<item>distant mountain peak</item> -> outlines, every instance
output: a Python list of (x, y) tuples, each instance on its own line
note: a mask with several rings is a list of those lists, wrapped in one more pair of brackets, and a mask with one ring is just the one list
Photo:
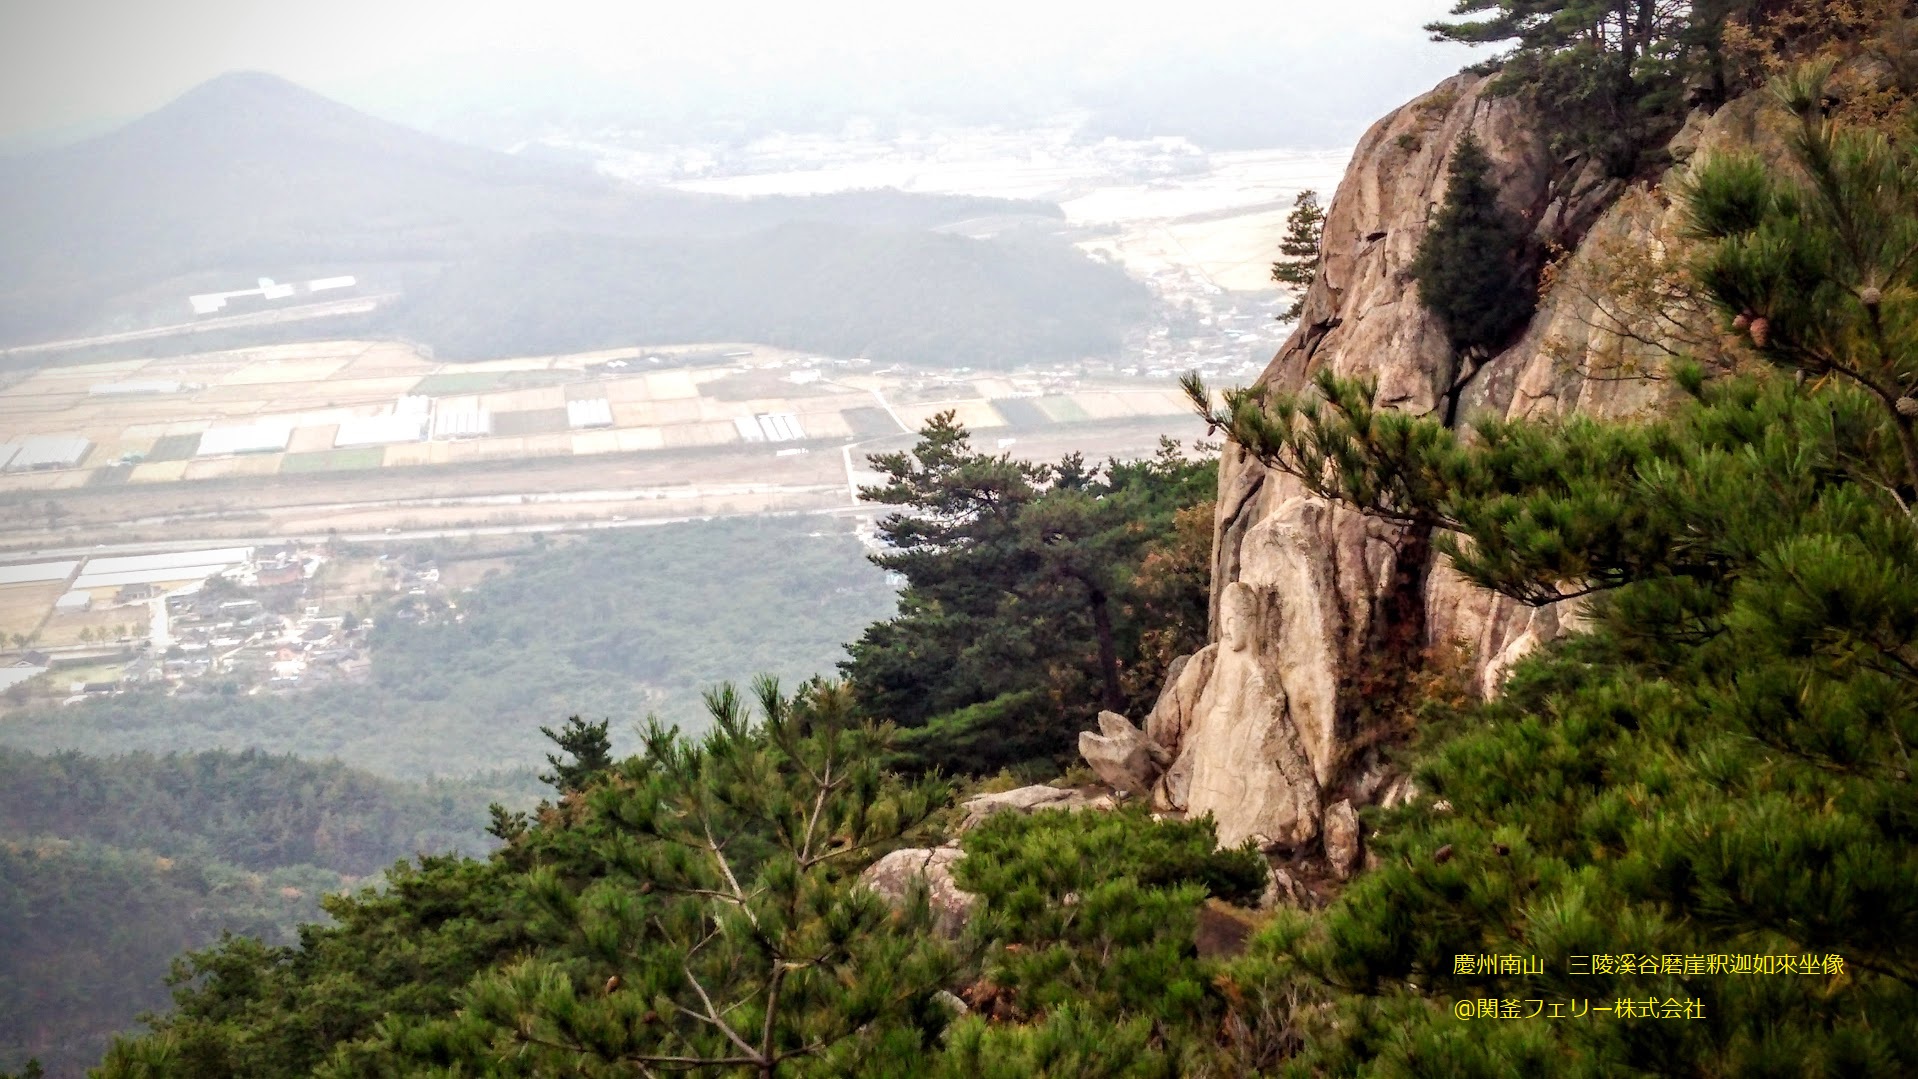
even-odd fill
[(159, 109), (134, 122), (131, 127), (182, 122), (240, 122), (247, 119), (291, 122), (357, 117), (373, 123), (373, 118), (283, 77), (261, 71), (238, 71), (221, 74), (192, 88)]
[(222, 73), (197, 85), (181, 96), (180, 100), (198, 96), (223, 95), (283, 95), (316, 97), (320, 95), (281, 76), (258, 70), (242, 70)]

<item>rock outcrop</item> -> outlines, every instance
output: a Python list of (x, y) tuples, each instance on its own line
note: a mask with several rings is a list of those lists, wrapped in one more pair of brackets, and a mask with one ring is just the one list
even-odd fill
[(964, 814), (956, 829), (959, 834), (969, 831), (994, 814), (1004, 812), (1027, 814), (1047, 809), (1079, 810), (1088, 808), (1109, 809), (1114, 805), (1111, 795), (1075, 788), (1062, 788), (1045, 785), (1032, 785), (1011, 790), (973, 796), (962, 803)]
[(1106, 784), (1129, 795), (1145, 795), (1150, 793), (1170, 761), (1169, 753), (1123, 716), (1109, 711), (1102, 711), (1098, 717), (1101, 733), (1083, 732), (1079, 740), (1079, 753)]
[[(1459, 423), (1478, 415), (1549, 417), (1576, 411), (1609, 416), (1639, 414), (1662, 402), (1665, 382), (1641, 377), (1673, 349), (1671, 324), (1642, 324), (1602, 287), (1621, 250), (1654, 266), (1676, 215), (1657, 186), (1633, 186), (1605, 177), (1596, 163), (1553, 157), (1517, 99), (1489, 97), (1484, 78), (1461, 74), (1381, 120), (1364, 136), (1327, 212), (1321, 272), (1305, 298), (1301, 324), (1259, 379), (1281, 391), (1300, 391), (1319, 370), (1376, 380), (1378, 404)], [(1143, 731), (1170, 760), (1151, 789), (1157, 809), (1214, 816), (1224, 846), (1255, 837), (1269, 850), (1331, 854), (1347, 873), (1360, 860), (1354, 806), (1406, 800), (1412, 787), (1366, 748), (1379, 674), (1449, 650), (1476, 691), (1491, 693), (1515, 659), (1570, 627), (1576, 611), (1523, 606), (1472, 587), (1429, 551), (1429, 538), (1326, 502), (1227, 443), (1221, 465), (1213, 547), (1211, 626), (1215, 643), (1175, 664)], [(1462, 369), (1439, 322), (1420, 304), (1410, 270), (1430, 216), (1443, 199), (1450, 154), (1466, 131), (1474, 133), (1491, 160), (1503, 203), (1531, 224), (1539, 250), (1569, 252), (1552, 267), (1553, 285), (1521, 339), (1481, 365)], [(1751, 140), (1755, 107), (1735, 104), (1688, 124), (1671, 146), (1675, 161), (1714, 143)]]
[[(955, 840), (941, 846), (929, 848), (903, 848), (888, 853), (861, 872), (860, 882), (894, 906), (902, 905), (913, 887), (923, 880), (939, 933), (956, 937), (970, 917), (976, 897), (958, 886), (954, 868), (965, 855)], [(963, 834), (997, 813), (1028, 814), (1046, 810), (1112, 809), (1116, 803), (1112, 794), (1090, 789), (1034, 785), (974, 796), (961, 803), (964, 813), (953, 834)], [(1118, 715), (1109, 713), (1142, 743), (1144, 735)], [(1138, 793), (1144, 793), (1152, 781), (1146, 779)]]
[(964, 855), (958, 846), (942, 846), (935, 848), (908, 848), (892, 851), (869, 866), (860, 876), (860, 882), (894, 906), (902, 904), (915, 884), (923, 879), (938, 931), (947, 936), (956, 936), (963, 928), (971, 913), (975, 897), (958, 886), (952, 868)]
[(1362, 853), (1360, 823), (1350, 801), (1342, 799), (1325, 810), (1323, 820), (1324, 839), (1323, 846), (1326, 860), (1334, 875), (1341, 880), (1349, 878), (1359, 865)]

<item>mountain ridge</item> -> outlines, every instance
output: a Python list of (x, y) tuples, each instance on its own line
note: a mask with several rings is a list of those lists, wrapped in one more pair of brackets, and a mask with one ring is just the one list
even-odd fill
[[(261, 276), (288, 278), (348, 273), (383, 291), (408, 291), (453, 268), (550, 232), (621, 237), (741, 237), (795, 221), (897, 230), (896, 243), (912, 248), (925, 230), (986, 214), (1058, 221), (1062, 213), (1051, 203), (881, 191), (806, 198), (745, 199), (626, 184), (585, 169), (456, 143), (368, 115), (273, 75), (233, 72), (209, 81), (116, 130), (72, 145), (0, 162), (0, 343), (11, 344), (178, 322), (188, 293), (222, 289)], [(1070, 270), (1079, 276), (1104, 272), (1088, 261)], [(376, 329), (406, 335), (407, 327), (387, 324)]]

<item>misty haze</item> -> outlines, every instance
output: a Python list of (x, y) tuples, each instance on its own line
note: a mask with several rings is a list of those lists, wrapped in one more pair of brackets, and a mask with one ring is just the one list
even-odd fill
[(420, 1075), (1027, 1077), (1918, 1075), (1918, 879), (1908, 746), (1918, 738), (1918, 76), (1918, 12), (1894, 0), (1356, 0), (1347, 4), (718, 3), (20, 0), (0, 12), (0, 1079)]

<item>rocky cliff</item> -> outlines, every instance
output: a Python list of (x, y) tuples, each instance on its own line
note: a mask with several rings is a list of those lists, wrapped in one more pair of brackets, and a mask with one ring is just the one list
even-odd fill
[[(1604, 177), (1596, 162), (1554, 159), (1517, 100), (1489, 96), (1484, 78), (1461, 74), (1379, 121), (1364, 136), (1329, 208), (1322, 241), (1323, 266), (1305, 301), (1300, 325), (1260, 378), (1282, 390), (1300, 389), (1319, 370), (1376, 379), (1379, 404), (1448, 416), (1630, 415), (1657, 406), (1666, 385), (1655, 377), (1660, 359), (1714, 333), (1709, 317), (1685, 318), (1683, 299), (1659, 294), (1676, 221), (1665, 192), (1673, 180), (1635, 185)], [(1529, 608), (1460, 581), (1429, 549), (1429, 539), (1318, 499), (1228, 444), (1222, 461), (1213, 550), (1212, 645), (1176, 664), (1144, 731), (1151, 753), (1129, 746), (1120, 724), (1084, 738), (1088, 758), (1168, 761), (1143, 777), (1162, 810), (1215, 814), (1223, 845), (1257, 837), (1270, 848), (1311, 855), (1348, 846), (1343, 832), (1353, 806), (1404, 799), (1412, 788), (1377, 749), (1397, 720), (1384, 704), (1420, 664), (1447, 663), (1478, 692), (1492, 692), (1515, 658), (1567, 628), (1575, 611)], [(1538, 249), (1554, 256), (1540, 308), (1518, 342), (1474, 369), (1461, 370), (1439, 323), (1420, 303), (1409, 271), (1431, 213), (1444, 198), (1449, 154), (1469, 129), (1491, 157), (1504, 201), (1531, 224)], [(1670, 145), (1674, 171), (1703, 147), (1752, 139), (1757, 106), (1747, 102), (1693, 117)]]

